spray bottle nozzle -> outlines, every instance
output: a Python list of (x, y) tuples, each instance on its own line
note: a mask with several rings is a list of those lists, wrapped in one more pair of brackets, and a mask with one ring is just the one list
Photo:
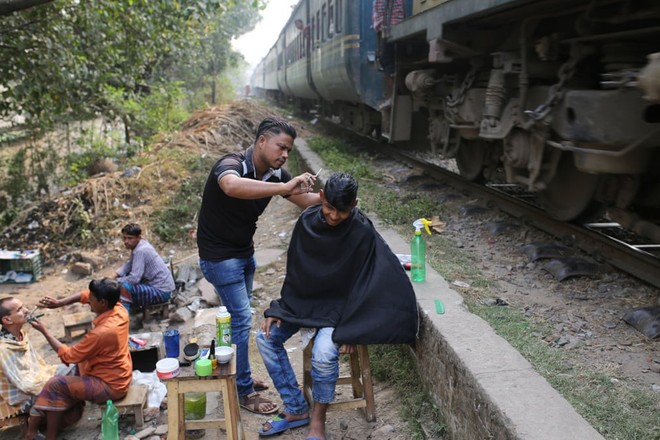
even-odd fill
[(421, 234), (421, 230), (423, 227), (430, 236), (431, 232), (429, 227), (432, 223), (433, 222), (424, 218), (420, 218), (413, 222), (413, 226), (415, 227), (416, 231), (420, 231), (419, 233)]

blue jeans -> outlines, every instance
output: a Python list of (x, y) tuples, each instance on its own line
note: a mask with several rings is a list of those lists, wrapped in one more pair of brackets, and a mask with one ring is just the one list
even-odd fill
[[(283, 321), (279, 327), (274, 323), (270, 329), (270, 338), (267, 339), (263, 332), (259, 331), (256, 337), (256, 343), (273, 383), (277, 389), (284, 404), (284, 412), (290, 414), (302, 414), (309, 411), (309, 407), (297, 382), (295, 374), (291, 366), (284, 343), (301, 328)], [(332, 335), (335, 328), (328, 327), (318, 329), (316, 335), (312, 352), (312, 376), (313, 382), (312, 393), (314, 401), (320, 403), (329, 403), (334, 399), (335, 389), (339, 374), (339, 345), (332, 342)]]
[(236, 371), (237, 389), (239, 397), (243, 397), (254, 392), (248, 356), (249, 351), (248, 347), (251, 327), (251, 303), (253, 282), (256, 265), (254, 255), (247, 258), (237, 258), (220, 261), (211, 261), (200, 259), (200, 267), (205, 278), (213, 285), (223, 304), (227, 309), (231, 316), (232, 343), (237, 346), (236, 361)]

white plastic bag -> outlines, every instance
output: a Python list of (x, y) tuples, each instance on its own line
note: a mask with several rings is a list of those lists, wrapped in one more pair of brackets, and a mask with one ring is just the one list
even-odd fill
[(133, 384), (143, 384), (148, 386), (147, 403), (147, 408), (159, 408), (167, 392), (166, 386), (158, 378), (156, 372), (142, 372), (136, 369), (133, 373)]

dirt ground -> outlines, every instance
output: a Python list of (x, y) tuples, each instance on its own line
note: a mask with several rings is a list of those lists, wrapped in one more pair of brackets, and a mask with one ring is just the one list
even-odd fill
[[(277, 197), (270, 205), (260, 220), (255, 242), (257, 251), (264, 249), (271, 253), (281, 251), (283, 256), (265, 267), (260, 267), (256, 277), (254, 330), (270, 300), (278, 297), (284, 271), (286, 245), (299, 211), (295, 206)], [(401, 440), (408, 438), (403, 431), (403, 421), (399, 418), (396, 397), (393, 391), (381, 383), (375, 383), (375, 397), (377, 408), (377, 422), (371, 423), (367, 422), (361, 410), (348, 410), (328, 413), (327, 432), (329, 440), (355, 440), (371, 438)], [(85, 288), (89, 281), (88, 277), (80, 278), (68, 272), (64, 274), (65, 266), (46, 267), (45, 275), (39, 282), (25, 285), (0, 285), (0, 295), (14, 295), (30, 306), (35, 305), (43, 295), (65, 296)], [(88, 404), (83, 418), (78, 424), (62, 433), (59, 438), (70, 440), (90, 440), (100, 436), (100, 409), (95, 405)], [(257, 439), (258, 429), (268, 418), (241, 409), (241, 417), (247, 439)], [(45, 310), (45, 315), (42, 319), (57, 338), (64, 335), (61, 312), (57, 310)], [(41, 334), (30, 328), (29, 336), (47, 360), (56, 364), (58, 359)], [(289, 350), (293, 365), (302, 384), (302, 355), (298, 338), (290, 339)], [(251, 345), (251, 367), (256, 377), (270, 381), (256, 348)], [(178, 248), (167, 246), (160, 250), (172, 255), (175, 262), (197, 253), (192, 242), (190, 247)], [(146, 427), (167, 424), (167, 413), (164, 409), (160, 411), (148, 411)], [(133, 416), (125, 416), (120, 419), (121, 439), (135, 430)], [(286, 432), (277, 438), (284, 440), (297, 440), (305, 438), (306, 428), (300, 428)], [(109, 275), (119, 265), (119, 261), (93, 273), (95, 278)], [(13, 429), (0, 432), (0, 440), (18, 439), (18, 431)], [(209, 394), (207, 402), (207, 413), (213, 414), (218, 394)], [(207, 430), (206, 439), (221, 439), (226, 437), (222, 431)], [(338, 398), (351, 398), (350, 387), (338, 387)], [(263, 393), (270, 399), (281, 402), (271, 383), (271, 388)], [(142, 329), (134, 328), (133, 334), (151, 330), (159, 323), (151, 321)], [(86, 306), (72, 305), (66, 309), (66, 313), (86, 310)], [(172, 323), (162, 323), (160, 328), (180, 328), (182, 324)], [(122, 255), (121, 248), (117, 247), (110, 253)], [(100, 256), (104, 250), (98, 250)]]

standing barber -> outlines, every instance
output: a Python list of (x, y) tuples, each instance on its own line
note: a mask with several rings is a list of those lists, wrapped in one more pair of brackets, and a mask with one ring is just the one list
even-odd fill
[(274, 195), (281, 195), (301, 208), (320, 203), (319, 194), (310, 192), (316, 177), (307, 172), (295, 177), (282, 168), (291, 152), (296, 134), (294, 127), (284, 119), (269, 117), (260, 122), (254, 144), (244, 152), (227, 154), (218, 160), (211, 171), (205, 185), (198, 223), (197, 239), (201, 268), (205, 277), (213, 286), (231, 315), (232, 341), (237, 347), (237, 388), (241, 407), (259, 414), (270, 414), (277, 411), (277, 406), (254, 391), (257, 384), (263, 390), (264, 384), (253, 382), (248, 357), (248, 347), (251, 325), (251, 303), (253, 280), (256, 267), (253, 242), (257, 221)]

